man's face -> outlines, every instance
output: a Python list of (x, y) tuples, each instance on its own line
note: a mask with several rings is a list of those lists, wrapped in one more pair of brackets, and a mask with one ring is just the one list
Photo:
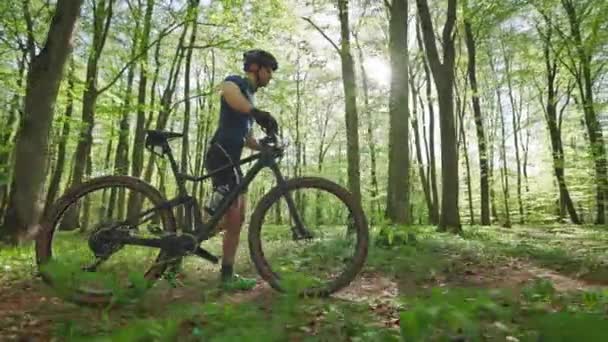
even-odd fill
[(258, 86), (260, 87), (264, 87), (269, 83), (272, 78), (272, 73), (273, 73), (272, 69), (268, 67), (263, 66), (259, 68), (258, 79)]

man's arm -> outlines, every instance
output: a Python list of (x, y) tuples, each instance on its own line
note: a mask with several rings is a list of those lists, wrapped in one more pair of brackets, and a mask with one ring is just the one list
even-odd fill
[(229, 106), (238, 112), (246, 114), (250, 114), (253, 108), (251, 104), (247, 99), (242, 93), (238, 85), (233, 82), (229, 81), (224, 81), (221, 86), (221, 91), (222, 95)]

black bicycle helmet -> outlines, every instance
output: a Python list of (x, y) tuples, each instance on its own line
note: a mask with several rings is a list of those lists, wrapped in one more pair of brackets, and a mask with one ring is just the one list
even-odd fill
[(270, 53), (266, 51), (259, 49), (254, 49), (248, 51), (243, 54), (244, 71), (248, 71), (250, 64), (257, 64), (262, 66), (270, 67), (275, 72), (278, 68), (278, 63), (275, 57)]

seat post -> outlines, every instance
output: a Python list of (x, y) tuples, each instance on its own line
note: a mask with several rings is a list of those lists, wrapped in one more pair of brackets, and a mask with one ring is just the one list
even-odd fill
[(172, 151), (169, 144), (165, 141), (163, 148), (165, 153), (168, 157), (172, 171), (176, 180), (178, 187), (180, 195), (187, 195), (187, 191), (185, 187), (185, 183), (182, 177), (179, 176), (180, 172), (179, 167), (172, 153)]

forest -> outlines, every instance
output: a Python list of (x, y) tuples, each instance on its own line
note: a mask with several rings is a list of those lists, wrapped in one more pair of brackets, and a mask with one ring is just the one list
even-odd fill
[[(0, 341), (69, 341), (95, 337), (102, 341), (193, 341), (250, 339), (264, 341), (607, 341), (608, 337), (608, 173), (605, 134), (608, 128), (608, 0), (81, 0), (9, 0), (0, 2), (0, 213)], [(255, 105), (276, 117), (283, 151), (278, 167), (286, 179), (317, 176), (348, 190), (348, 202), (361, 207), (364, 219), (318, 189), (310, 193), (293, 190), (295, 205), (267, 204), (267, 215), (256, 214), (276, 188), (273, 174), (263, 170), (247, 188), (244, 224), (235, 268), (246, 275), (262, 277), (251, 292), (228, 293), (217, 290), (217, 266), (185, 257), (181, 277), (163, 275), (150, 291), (140, 291), (141, 270), (154, 262), (154, 248), (119, 245), (104, 278), (85, 277), (93, 283), (113, 282), (120, 272), (134, 287), (100, 306), (81, 305), (67, 298), (77, 261), (89, 258), (102, 221), (123, 220), (182, 193), (168, 159), (147, 149), (149, 130), (180, 133), (170, 144), (180, 173), (203, 176), (205, 155), (218, 124), (222, 81), (229, 75), (243, 75), (243, 53), (253, 48), (271, 51), (280, 63), (268, 86), (255, 93)], [(301, 296), (297, 289), (334, 272), (360, 255), (366, 261), (354, 279), (329, 297)], [(83, 198), (73, 209), (60, 209), (74, 191), (108, 175), (137, 179), (149, 196), (112, 188)], [(292, 242), (292, 206), (329, 242)], [(263, 248), (270, 273), (285, 272), (283, 293), (274, 291), (255, 260), (256, 248)], [(204, 206), (212, 195), (211, 181), (186, 182), (185, 189)], [(41, 250), (66, 264), (53, 264), (49, 272), (57, 276), (52, 287), (40, 272)], [(189, 210), (174, 209), (177, 230), (191, 222)], [(221, 253), (221, 238), (202, 242), (215, 254)], [(353, 216), (364, 231), (352, 234)], [(166, 224), (166, 212), (151, 220)], [(265, 134), (256, 126), (253, 134), (260, 139)]]

